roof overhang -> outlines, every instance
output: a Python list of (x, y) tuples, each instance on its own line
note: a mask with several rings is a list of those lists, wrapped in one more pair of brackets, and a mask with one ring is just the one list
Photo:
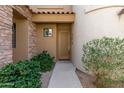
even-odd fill
[(36, 23), (73, 23), (74, 22), (75, 14), (33, 14), (32, 17), (32, 21)]

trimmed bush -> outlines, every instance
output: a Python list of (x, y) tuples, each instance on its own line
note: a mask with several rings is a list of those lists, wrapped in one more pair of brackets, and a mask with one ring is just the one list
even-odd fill
[(40, 79), (41, 75), (40, 71), (40, 67), (37, 65), (35, 61), (31, 61), (31, 62), (27, 60), (23, 60), (25, 61), (20, 61), (16, 64), (9, 64), (7, 65), (1, 69), (0, 70), (0, 87), (10, 87), (19, 88), (17, 87), (22, 88), (28, 88), (33, 87), (31, 88), (38, 87), (39, 87), (40, 83), (41, 85)]
[(96, 80), (95, 83), (97, 87), (124, 87), (124, 84), (121, 82), (124, 82), (124, 39), (114, 38), (103, 37), (102, 39), (97, 39), (90, 41), (84, 45), (83, 46), (83, 55), (82, 60), (85, 65), (86, 66), (84, 66), (87, 71), (91, 72), (96, 76)]
[(35, 56), (30, 60), (35, 61), (39, 64), (40, 64), (40, 67), (41, 71), (45, 72), (48, 71), (49, 71), (53, 68), (54, 64), (54, 60), (53, 62), (54, 58), (55, 57), (51, 57), (49, 53), (46, 51), (41, 52), (43, 53), (36, 55), (38, 56)]
[[(39, 54), (38, 56), (33, 57), (32, 60), (28, 61), (30, 60), (24, 60), (20, 61), (15, 64), (9, 64), (4, 67), (0, 69), (0, 87), (13, 88), (36, 88), (41, 87), (42, 82), (41, 81), (40, 79), (41, 77), (42, 72), (50, 71), (52, 69), (53, 65), (53, 58), (46, 52), (44, 52), (40, 54), (41, 55), (43, 55), (42, 59), (39, 59)], [(35, 61), (34, 59), (35, 57)]]

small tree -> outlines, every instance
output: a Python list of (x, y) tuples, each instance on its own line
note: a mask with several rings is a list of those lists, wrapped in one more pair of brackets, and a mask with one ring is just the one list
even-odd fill
[(97, 87), (123, 87), (122, 81), (123, 83), (124, 81), (124, 39), (114, 38), (103, 37), (102, 39), (97, 39), (90, 41), (84, 45), (83, 46), (83, 55), (82, 60), (85, 65), (86, 70), (93, 73), (96, 77), (96, 79), (95, 83)]

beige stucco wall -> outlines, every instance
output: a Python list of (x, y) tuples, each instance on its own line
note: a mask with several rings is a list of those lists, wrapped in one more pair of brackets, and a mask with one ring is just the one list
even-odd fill
[[(57, 32), (56, 24), (38, 24), (36, 25), (37, 35), (37, 43), (38, 51), (40, 54), (43, 50), (47, 50), (50, 54), (51, 55), (55, 57), (56, 57), (56, 38), (57, 34), (56, 36)], [(51, 37), (44, 37), (43, 34), (43, 28), (52, 28), (53, 30), (53, 36)]]
[[(36, 38), (36, 30), (35, 23), (33, 23), (31, 17), (32, 19), (32, 14), (28, 7), (27, 6), (15, 5), (10, 7), (14, 8), (13, 9), (13, 17), (17, 17), (16, 18), (21, 20), (22, 19), (26, 19), (24, 20), (28, 22), (26, 24), (28, 25), (25, 25), (26, 31), (28, 34), (27, 38), (26, 36), (27, 39), (25, 39), (29, 41), (25, 41), (28, 43), (25, 43), (29, 46), (28, 47), (26, 52), (28, 52), (28, 59), (32, 58), (33, 56), (37, 55), (37, 51)], [(27, 57), (27, 54), (26, 55)]]
[(30, 5), (29, 8), (32, 9), (33, 12), (37, 12), (39, 11), (43, 12), (41, 11), (48, 12), (53, 12), (51, 11), (58, 12), (71, 12), (72, 10), (72, 6), (70, 5)]
[(36, 23), (73, 23), (74, 21), (75, 14), (33, 14), (32, 17), (32, 21)]
[[(73, 6), (73, 10), (76, 14), (75, 17), (75, 21), (73, 25), (73, 32), (72, 30), (73, 37), (72, 54), (72, 61), (77, 68), (83, 71), (85, 71), (83, 67), (83, 62), (81, 60), (83, 52), (82, 51), (82, 45), (86, 43), (88, 41), (97, 38), (102, 38), (103, 36), (112, 37), (124, 37), (124, 24), (123, 26), (124, 20), (121, 19), (123, 18), (119, 18), (118, 14), (122, 7), (112, 7), (108, 8), (100, 9), (97, 10), (86, 14), (85, 12), (88, 12), (88, 10), (92, 11), (92, 5), (91, 7), (87, 6)], [(95, 9), (99, 6), (93, 6), (93, 10), (95, 7)], [(86, 9), (87, 7), (88, 7), (88, 9)]]
[(13, 48), (13, 62), (16, 62), (20, 60), (28, 59), (28, 21), (25, 19), (14, 19), (14, 21), (16, 24), (16, 48)]

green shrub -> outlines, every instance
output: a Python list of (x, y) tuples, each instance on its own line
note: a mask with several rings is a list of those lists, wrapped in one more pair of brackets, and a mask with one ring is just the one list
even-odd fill
[(31, 72), (32, 74), (32, 70), (34, 72), (40, 72), (40, 65), (36, 63), (38, 62), (34, 61), (22, 60), (24, 61), (20, 61), (17, 63), (15, 65), (18, 70), (18, 73), (21, 75), (25, 75)]
[(34, 88), (41, 87), (41, 83), (42, 83), (40, 79), (41, 77), (42, 72), (50, 71), (52, 68), (54, 63), (53, 61), (53, 57), (51, 57), (46, 51), (42, 51), (44, 52), (34, 57), (29, 61), (30, 60), (24, 60), (20, 61), (15, 64), (9, 64), (0, 69), (0, 87), (15, 88)]
[(0, 70), (0, 87), (13, 87), (17, 88), (16, 87), (24, 88), (33, 87), (31, 88), (35, 87), (39, 87), (40, 83), (41, 85), (40, 78), (41, 76), (40, 69), (39, 65), (36, 64), (36, 62), (32, 61), (31, 62), (27, 60), (23, 60), (25, 61), (20, 61), (16, 64), (9, 64), (4, 67), (1, 69)]
[(120, 82), (124, 82), (124, 39), (114, 38), (110, 38), (104, 37), (101, 39), (97, 39), (90, 41), (84, 45), (83, 46), (83, 55), (82, 60), (85, 65), (84, 67), (90, 72), (91, 72), (96, 76), (96, 80), (95, 83), (97, 87), (122, 87), (123, 85), (122, 83), (120, 86)]
[(38, 56), (35, 56), (30, 60), (35, 61), (39, 64), (40, 64), (40, 68), (42, 72), (50, 71), (53, 67), (54, 65), (54, 60), (53, 62), (54, 58), (55, 57), (51, 57), (49, 53), (46, 51), (41, 52), (43, 53), (36, 55)]

